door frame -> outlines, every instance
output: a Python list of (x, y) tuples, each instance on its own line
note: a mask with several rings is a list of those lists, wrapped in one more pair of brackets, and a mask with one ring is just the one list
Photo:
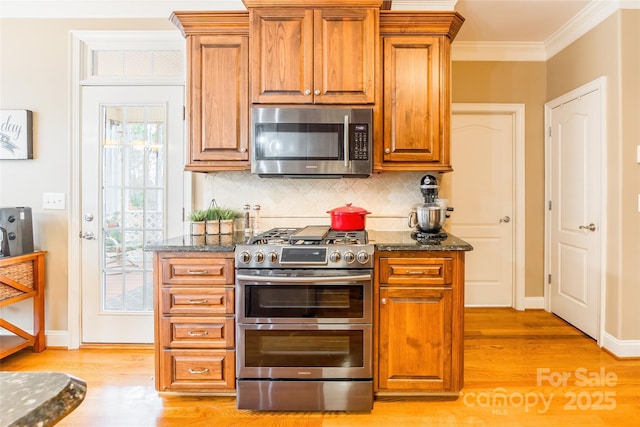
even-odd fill
[[(70, 142), (68, 199), (68, 288), (67, 349), (78, 349), (81, 344), (82, 301), (81, 296), (81, 242), (80, 235), (82, 226), (81, 191), (81, 154), (80, 149), (82, 120), (81, 115), (81, 102), (82, 86), (86, 84), (99, 85), (159, 85), (185, 86), (185, 77), (137, 78), (97, 78), (91, 75), (92, 51), (103, 50), (179, 50), (185, 53), (186, 43), (178, 31), (70, 31), (70, 91), (69, 128)], [(186, 205), (191, 206), (192, 188), (192, 180), (185, 179), (183, 199)]]
[(606, 202), (607, 196), (606, 192), (607, 180), (606, 169), (607, 155), (606, 151), (607, 145), (606, 141), (607, 129), (606, 102), (607, 98), (606, 89), (606, 77), (603, 76), (570, 91), (544, 104), (545, 154), (545, 202), (546, 206), (545, 213), (544, 282), (545, 298), (544, 307), (547, 312), (551, 312), (550, 291), (549, 279), (551, 272), (551, 212), (548, 207), (551, 200), (551, 139), (550, 135), (551, 127), (551, 114), (553, 109), (594, 91), (598, 91), (600, 104), (601, 122), (601, 143), (599, 152), (601, 177), (599, 181), (600, 205), (599, 211), (600, 221), (598, 227), (600, 231), (600, 282), (599, 331), (596, 340), (599, 346), (602, 346), (606, 315), (605, 311), (606, 305), (605, 285), (606, 281), (606, 248), (607, 233)]
[(513, 119), (514, 128), (513, 173), (514, 181), (513, 192), (514, 207), (513, 220), (514, 224), (513, 247), (513, 295), (512, 306), (517, 310), (524, 310), (528, 308), (541, 308), (535, 299), (527, 300), (525, 296), (525, 187), (525, 158), (524, 154), (525, 148), (525, 104), (477, 103), (452, 103), (452, 114), (485, 114), (489, 113), (500, 114), (510, 114)]

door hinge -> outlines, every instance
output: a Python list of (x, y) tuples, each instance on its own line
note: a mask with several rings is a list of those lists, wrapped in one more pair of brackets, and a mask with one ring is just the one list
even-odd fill
[(550, 126), (548, 129), (548, 137), (551, 137), (552, 135), (552, 129)]
[(186, 106), (183, 105), (183, 121), (187, 120), (186, 119)]
[(551, 274), (549, 274), (548, 277), (548, 284), (551, 284), (552, 278)]
[(548, 210), (552, 210), (552, 201), (548, 201)]

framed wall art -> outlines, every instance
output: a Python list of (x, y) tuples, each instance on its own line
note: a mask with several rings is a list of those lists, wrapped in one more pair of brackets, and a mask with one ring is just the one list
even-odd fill
[(28, 110), (14, 110), (2, 109), (0, 112), (0, 160), (14, 159), (18, 160), (23, 159), (33, 159), (32, 123), (32, 111)]

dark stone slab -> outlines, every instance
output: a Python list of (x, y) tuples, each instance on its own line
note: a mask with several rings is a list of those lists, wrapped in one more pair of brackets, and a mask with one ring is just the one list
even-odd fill
[(50, 372), (0, 372), (0, 427), (37, 426), (52, 426), (75, 409), (85, 398), (87, 389), (86, 384), (83, 380), (64, 373)]

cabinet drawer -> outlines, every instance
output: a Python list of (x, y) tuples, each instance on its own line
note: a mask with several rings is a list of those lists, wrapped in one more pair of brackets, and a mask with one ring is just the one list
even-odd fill
[(380, 258), (379, 263), (379, 283), (387, 285), (451, 285), (453, 276), (453, 262), (452, 258)]
[(234, 280), (234, 260), (226, 258), (165, 258), (161, 260), (162, 268), (162, 279), (164, 284), (183, 285), (224, 285), (233, 284)]
[(161, 321), (162, 345), (172, 348), (233, 348), (235, 345), (235, 323), (233, 317), (174, 317), (162, 316)]
[(224, 390), (231, 391), (235, 390), (235, 351), (231, 350), (164, 350), (162, 354), (163, 368), (161, 390), (186, 391), (194, 392), (207, 391), (219, 391)]
[(229, 287), (223, 288), (199, 288), (177, 287), (163, 287), (161, 290), (161, 305), (163, 314), (176, 314), (191, 315), (214, 314), (234, 314), (234, 288)]

